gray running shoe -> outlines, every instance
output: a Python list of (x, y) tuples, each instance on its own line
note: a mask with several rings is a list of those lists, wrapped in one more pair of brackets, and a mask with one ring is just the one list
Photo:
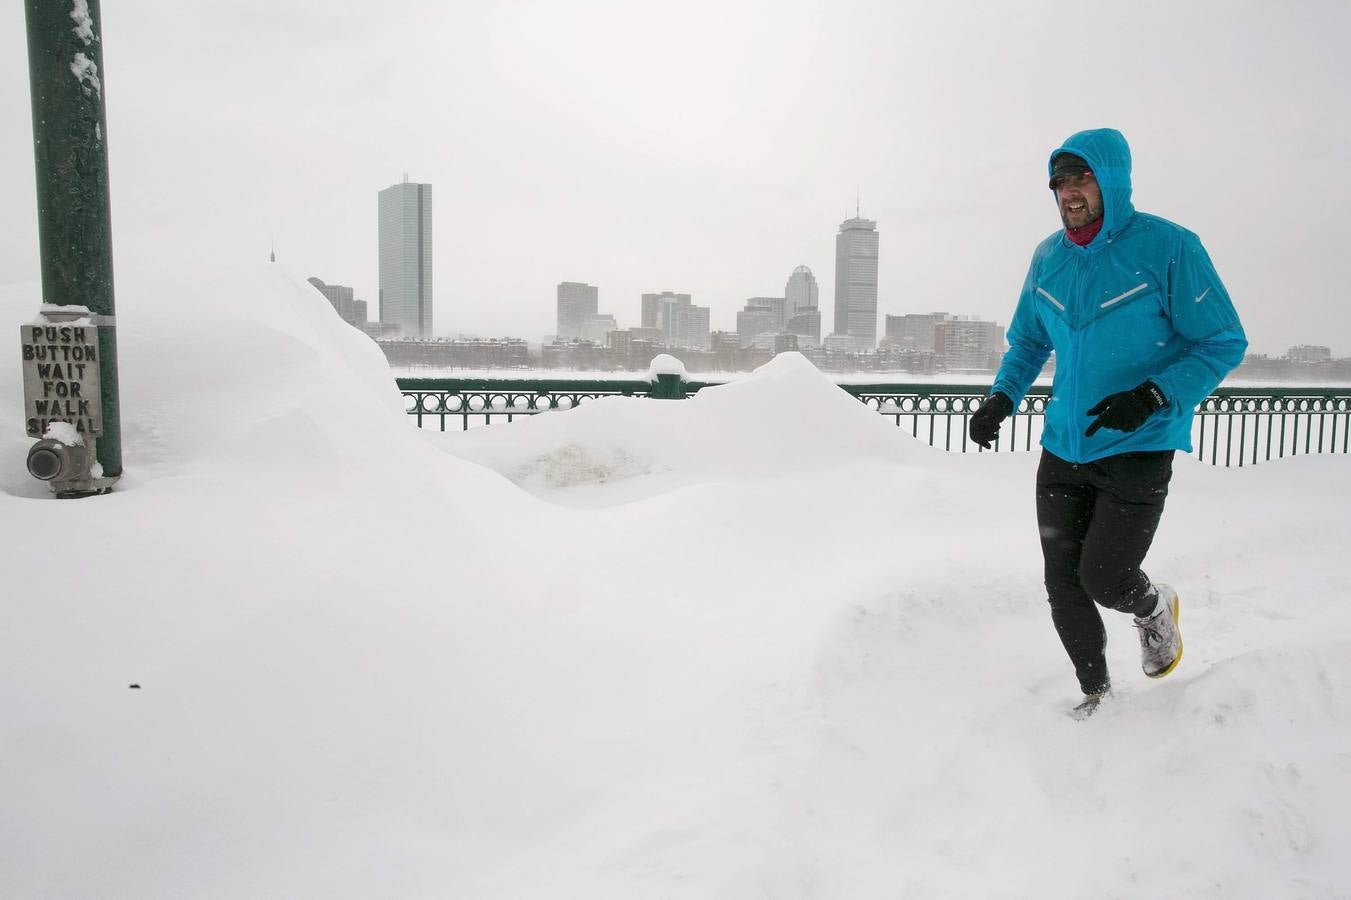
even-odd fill
[(1159, 598), (1154, 612), (1145, 618), (1135, 617), (1134, 623), (1139, 631), (1142, 659), (1142, 669), (1149, 678), (1160, 678), (1166, 676), (1176, 668), (1182, 656), (1183, 644), (1178, 625), (1180, 603), (1177, 591), (1166, 585), (1160, 584), (1155, 586)]

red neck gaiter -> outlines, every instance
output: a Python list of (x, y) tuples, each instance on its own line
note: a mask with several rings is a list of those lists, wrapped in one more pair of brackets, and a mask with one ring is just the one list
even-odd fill
[(1066, 233), (1069, 239), (1078, 246), (1086, 246), (1093, 241), (1100, 231), (1102, 227), (1104, 219), (1101, 217), (1092, 223), (1077, 229), (1066, 229)]

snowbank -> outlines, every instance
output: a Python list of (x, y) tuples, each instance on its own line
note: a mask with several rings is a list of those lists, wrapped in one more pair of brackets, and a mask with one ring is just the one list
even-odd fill
[[(414, 431), (377, 351), (308, 286), (272, 267), (243, 268), (211, 279), (119, 258), (118, 277), (126, 479), (110, 497), (56, 502), (25, 478), (17, 363), (0, 371), (0, 565), (5, 573), (0, 706), (0, 882), (13, 897), (832, 897), (1337, 896), (1351, 880), (1340, 837), (1351, 827), (1346, 751), (1351, 677), (1346, 458), (1304, 458), (1227, 472), (1182, 459), (1148, 571), (1179, 587), (1187, 654), (1177, 672), (1157, 684), (1139, 675), (1133, 629), (1119, 618), (1107, 622), (1118, 700), (1085, 724), (1065, 717), (1076, 687), (1044, 608), (1031, 491), (1035, 454), (948, 455), (917, 444), (792, 356), (687, 401), (608, 400), (455, 436)], [(32, 286), (0, 290), (0, 328), (31, 318), (40, 298)]]
[(429, 439), (456, 455), (495, 469), (533, 493), (570, 505), (613, 504), (653, 495), (680, 485), (715, 482), (752, 482), (763, 479), (797, 478), (796, 491), (825, 489), (817, 475), (825, 470), (854, 465), (919, 464), (942, 467), (953, 462), (944, 454), (913, 440), (840, 389), (798, 353), (781, 354), (746, 379), (702, 390), (687, 400), (670, 402), (621, 397), (591, 399), (564, 414), (547, 413), (516, 421), (510, 429), (476, 428), (466, 432), (429, 433)]

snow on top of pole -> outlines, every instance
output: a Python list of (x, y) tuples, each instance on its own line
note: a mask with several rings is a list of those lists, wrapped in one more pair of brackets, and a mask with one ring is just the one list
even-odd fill
[(648, 381), (653, 381), (660, 375), (678, 375), (682, 381), (688, 381), (689, 379), (685, 366), (680, 360), (669, 354), (660, 354), (651, 361), (647, 375)]

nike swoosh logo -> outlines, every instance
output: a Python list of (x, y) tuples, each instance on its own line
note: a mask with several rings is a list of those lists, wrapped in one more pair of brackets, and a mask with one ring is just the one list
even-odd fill
[(1207, 287), (1205, 291), (1200, 295), (1195, 298), (1195, 302), (1200, 303), (1209, 292), (1211, 288)]

